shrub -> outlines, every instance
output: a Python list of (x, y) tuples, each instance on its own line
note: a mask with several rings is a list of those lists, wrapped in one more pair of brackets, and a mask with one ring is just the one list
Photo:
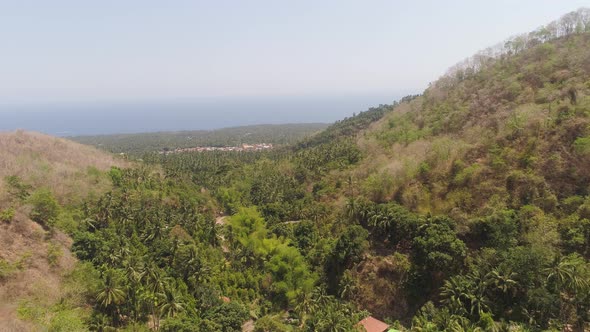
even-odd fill
[(49, 332), (62, 332), (77, 331), (81, 331), (85, 330), (85, 326), (80, 314), (77, 310), (66, 310), (62, 311), (58, 311), (51, 319), (48, 329)]
[(197, 317), (190, 317), (182, 313), (182, 315), (164, 320), (160, 328), (162, 332), (199, 332), (204, 330), (199, 327), (208, 324), (202, 324)]
[(589, 196), (585, 198), (584, 204), (580, 205), (578, 209), (577, 208), (577, 212), (580, 217), (581, 218), (590, 219), (590, 196)]
[(14, 175), (10, 176), (6, 176), (5, 180), (8, 186), (8, 191), (10, 195), (20, 200), (24, 200), (28, 197), (30, 193), (29, 193), (32, 188), (30, 185), (24, 183), (22, 179), (17, 176)]
[(581, 219), (573, 216), (559, 223), (558, 229), (563, 245), (568, 252), (577, 252), (588, 257), (590, 254), (590, 219)]
[(479, 174), (482, 170), (480, 164), (475, 163), (471, 165), (470, 166), (463, 169), (457, 173), (453, 180), (453, 183), (458, 186), (463, 186), (467, 185), (476, 179)]
[(270, 316), (265, 316), (256, 321), (254, 329), (254, 332), (281, 332), (292, 331), (289, 327), (280, 321), (280, 317)]
[(61, 230), (70, 235), (72, 235), (79, 229), (80, 223), (75, 220), (75, 212), (70, 211), (63, 209), (58, 215), (55, 221), (55, 227)]
[(575, 140), (573, 145), (574, 149), (575, 152), (580, 155), (586, 156), (590, 155), (590, 137), (580, 137)]
[(47, 260), (50, 266), (54, 267), (58, 265), (59, 260), (63, 254), (61, 249), (58, 244), (53, 243), (49, 243), (47, 250)]
[(546, 183), (542, 177), (530, 173), (526, 173), (519, 170), (510, 172), (506, 179), (506, 188), (511, 196), (512, 204), (517, 207), (518, 206), (531, 204), (536, 202), (539, 198), (550, 195), (546, 191)]
[(386, 201), (388, 196), (392, 194), (394, 187), (394, 180), (392, 176), (386, 172), (372, 174), (368, 177), (364, 184), (364, 190), (368, 195), (370, 200), (381, 203)]
[(11, 223), (14, 218), (15, 214), (15, 210), (12, 208), (7, 208), (9, 209), (1, 210), (0, 213), (0, 222)]
[(5, 260), (0, 258), (0, 281), (4, 280), (8, 278), (12, 275), (15, 270), (15, 267), (11, 264)]
[(59, 213), (59, 205), (51, 192), (47, 189), (40, 189), (33, 193), (29, 198), (29, 202), (33, 207), (30, 216), (32, 220), (42, 225), (46, 229), (51, 227), (55, 221)]
[(463, 259), (466, 254), (466, 248), (465, 243), (458, 238), (454, 229), (454, 222), (450, 219), (446, 217), (433, 217), (426, 224), (419, 228), (418, 236), (413, 239), (413, 258), (417, 265), (432, 273), (440, 272), (447, 273), (454, 271), (463, 264)]
[(571, 196), (563, 200), (560, 205), (562, 211), (567, 215), (569, 215), (575, 213), (580, 206), (584, 203), (584, 198), (580, 196), (574, 195), (576, 196)]
[(22, 255), (15, 263), (15, 267), (20, 270), (29, 267), (32, 261), (32, 257), (33, 255), (31, 251), (27, 251), (22, 254)]
[(473, 234), (476, 241), (481, 243), (486, 247), (491, 247), (499, 249), (507, 249), (517, 244), (518, 229), (519, 227), (516, 213), (512, 210), (497, 211), (494, 214), (476, 221), (473, 226)]
[(86, 232), (80, 232), (75, 235), (71, 250), (76, 256), (79, 260), (94, 260), (99, 258), (101, 254), (104, 255), (108, 250), (105, 242), (102, 237), (98, 236), (94, 233)]
[(48, 314), (47, 310), (48, 309), (37, 303), (31, 301), (25, 300), (19, 303), (17, 310), (17, 314), (20, 319), (35, 322), (40, 322), (44, 321)]
[(123, 175), (123, 173), (121, 169), (117, 167), (112, 167), (109, 172), (108, 174), (110, 177), (114, 186), (119, 187), (122, 185)]
[(219, 331), (227, 332), (236, 331), (240, 331), (242, 326), (243, 322), (249, 318), (249, 315), (247, 310), (243, 305), (236, 302), (232, 302), (228, 303), (223, 303), (206, 313), (206, 318), (220, 325)]

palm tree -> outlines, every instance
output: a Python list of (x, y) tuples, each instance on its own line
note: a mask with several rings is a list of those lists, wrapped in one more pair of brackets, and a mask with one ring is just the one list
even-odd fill
[(164, 294), (160, 293), (156, 293), (148, 289), (143, 289), (143, 292), (139, 295), (146, 309), (147, 308), (149, 313), (152, 317), (155, 331), (159, 329), (162, 303), (163, 303)]
[(301, 292), (298, 296), (299, 298), (297, 302), (298, 303), (295, 310), (299, 316), (301, 321), (300, 328), (306, 327), (306, 323), (308, 316), (312, 314), (313, 309), (312, 304), (312, 298), (311, 293)]
[(559, 258), (554, 261), (553, 265), (545, 270), (547, 274), (547, 283), (554, 286), (558, 290), (561, 292), (565, 291), (575, 295), (580, 291), (586, 289), (589, 285), (588, 281), (585, 277), (585, 262), (583, 258), (577, 254), (573, 254)]
[(443, 298), (442, 303), (447, 306), (448, 306), (452, 313), (460, 315), (466, 314), (468, 310), (467, 310), (466, 306), (470, 296), (471, 288), (470, 281), (464, 277), (460, 276), (454, 276), (444, 282), (444, 284), (441, 290), (441, 295)]
[(105, 310), (111, 314), (112, 321), (116, 326), (118, 322), (118, 310), (117, 305), (123, 303), (125, 299), (125, 292), (122, 286), (120, 285), (118, 276), (115, 269), (107, 269), (104, 274), (104, 278), (98, 292), (97, 297), (98, 302)]
[(481, 317), (483, 313), (489, 312), (488, 300), (485, 296), (483, 291), (477, 291), (470, 294), (469, 295), (469, 299), (471, 308), (470, 313), (473, 315), (477, 315), (477, 317)]
[[(561, 316), (563, 321), (566, 322), (571, 319), (571, 312), (587, 311), (585, 301), (579, 301), (579, 294), (587, 294), (589, 286), (589, 277), (588, 266), (584, 259), (579, 254), (572, 254), (560, 258), (556, 258), (552, 266), (546, 269), (547, 277), (547, 285), (559, 292), (561, 303)], [(583, 320), (582, 315), (575, 314), (579, 317), (573, 323), (580, 325), (580, 319)]]
[(125, 272), (126, 276), (129, 281), (128, 294), (128, 301), (133, 311), (133, 317), (136, 322), (141, 314), (141, 303), (139, 300), (139, 294), (141, 287), (141, 283), (145, 275), (145, 273), (141, 259), (137, 256), (132, 256), (124, 262), (125, 268)]
[(501, 307), (495, 307), (500, 309), (506, 314), (510, 314), (517, 303), (514, 298), (518, 292), (518, 282), (516, 279), (518, 274), (508, 269), (494, 268), (486, 274), (484, 278), (488, 296), (493, 299), (495, 298), (501, 300), (495, 302)]
[(97, 301), (104, 307), (121, 304), (125, 298), (125, 293), (123, 289), (119, 284), (118, 277), (115, 270), (109, 268), (104, 274), (104, 279), (102, 283), (101, 287), (97, 295)]
[(489, 312), (489, 301), (485, 295), (486, 293), (487, 285), (485, 281), (485, 277), (482, 272), (478, 270), (475, 270), (470, 273), (468, 277), (472, 282), (471, 284), (473, 288), (471, 290), (469, 294), (469, 299), (471, 307), (470, 313), (475, 316), (479, 318), (486, 312)]
[(144, 284), (148, 290), (155, 294), (164, 294), (164, 288), (166, 277), (162, 277), (162, 271), (155, 265), (145, 266), (145, 280)]
[(441, 289), (442, 303), (448, 306), (452, 313), (456, 315), (464, 315), (468, 313), (475, 317), (479, 317), (484, 313), (489, 311), (488, 300), (486, 296), (485, 297), (486, 286), (479, 272), (475, 272), (466, 277), (464, 276), (455, 276), (446, 281)]
[(161, 305), (160, 311), (163, 316), (169, 317), (173, 317), (180, 312), (185, 311), (185, 305), (182, 301), (181, 297), (172, 289), (168, 286), (165, 291), (163, 301)]
[(517, 287), (518, 283), (515, 279), (517, 277), (517, 273), (515, 273), (509, 270), (503, 272), (501, 269), (495, 268), (486, 275), (486, 284), (494, 286), (494, 288), (500, 291), (505, 294), (511, 293)]

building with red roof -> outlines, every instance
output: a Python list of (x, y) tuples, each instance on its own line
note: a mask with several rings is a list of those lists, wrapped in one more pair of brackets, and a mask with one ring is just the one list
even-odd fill
[(362, 327), (367, 332), (382, 332), (386, 331), (389, 327), (389, 325), (385, 323), (370, 316), (358, 322), (357, 326)]

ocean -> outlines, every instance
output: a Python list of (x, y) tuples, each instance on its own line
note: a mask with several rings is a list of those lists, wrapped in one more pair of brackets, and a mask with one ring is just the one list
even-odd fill
[(285, 97), (211, 98), (177, 101), (135, 102), (58, 103), (46, 104), (8, 104), (0, 105), (0, 131), (11, 131), (17, 129), (36, 131), (58, 136), (71, 136), (187, 130), (205, 130), (246, 125), (262, 124), (309, 123), (331, 123), (380, 104), (389, 104), (406, 94), (393, 93), (389, 95), (346, 96), (338, 97)]

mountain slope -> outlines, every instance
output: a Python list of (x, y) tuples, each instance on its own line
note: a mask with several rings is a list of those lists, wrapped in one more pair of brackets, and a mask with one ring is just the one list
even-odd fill
[[(395, 177), (395, 184), (386, 195), (393, 198), (418, 211), (445, 212), (457, 208), (464, 212), (482, 211), (492, 198), (508, 205), (539, 204), (548, 209), (555, 208), (558, 200), (574, 195), (587, 195), (590, 175), (586, 167), (588, 160), (587, 140), (590, 111), (590, 54), (586, 51), (590, 45), (590, 33), (570, 36), (535, 46), (516, 55), (499, 59), (485, 68), (471, 74), (445, 77), (426, 90), (422, 96), (387, 116), (359, 142), (376, 148), (366, 160), (371, 164), (375, 158), (384, 155), (390, 157), (380, 165), (370, 165)], [(515, 182), (532, 187), (530, 193), (515, 192), (509, 182)], [(461, 190), (471, 189), (471, 197), (462, 196)], [(428, 193), (429, 199), (419, 193)]]
[[(127, 166), (129, 163), (112, 155), (84, 145), (67, 140), (33, 132), (17, 131), (0, 133), (0, 179), (9, 176), (18, 176), (26, 183), (36, 188), (49, 187), (62, 203), (80, 202), (80, 198), (85, 197), (94, 190), (99, 188), (105, 183), (97, 178), (99, 171), (106, 171), (112, 166)], [(0, 181), (0, 203), (8, 198), (2, 195), (7, 193), (5, 181)]]
[[(511, 269), (518, 275), (513, 281), (520, 284), (521, 299), (511, 298), (513, 303), (486, 309), (494, 313), (494, 319), (530, 320), (547, 329), (547, 318), (533, 312), (533, 292), (546, 292), (541, 279), (532, 285), (534, 278), (520, 270), (525, 266), (544, 276), (554, 262), (584, 257), (578, 271), (587, 271), (590, 245), (588, 224), (590, 200), (590, 41), (589, 24), (585, 25), (573, 24), (575, 28), (546, 40), (535, 39), (546, 27), (527, 35), (527, 42), (517, 48), (510, 46), (518, 37), (506, 44), (508, 49), (493, 57), (476, 56), (434, 83), (418, 98), (400, 105), (358, 136), (358, 145), (366, 156), (349, 174), (358, 191), (354, 219), (371, 230), (372, 253), (352, 273), (362, 291), (355, 295), (355, 301), (381, 317), (404, 318), (430, 299), (443, 310), (458, 314), (458, 309), (443, 304), (450, 291), (444, 280), (458, 274), (452, 281), (478, 283), (469, 273), (490, 273), (490, 269)], [(404, 238), (402, 224), (408, 219), (391, 205), (400, 206), (412, 215), (430, 220), (433, 215), (449, 217), (458, 237), (467, 247), (467, 251), (450, 260), (458, 265), (450, 270), (430, 268), (426, 273), (432, 274), (416, 284), (416, 269), (410, 268), (403, 273), (395, 267), (409, 257), (415, 265), (419, 256), (415, 247), (422, 244), (414, 234)], [(574, 296), (577, 308), (570, 307), (562, 310), (581, 310), (570, 322), (589, 319), (583, 312), (587, 298)], [(430, 307), (417, 316), (421, 319), (442, 319), (443, 312)], [(572, 16), (568, 14), (561, 20), (549, 25), (565, 30)], [(583, 9), (575, 13), (575, 17), (588, 17), (588, 10)], [(547, 268), (531, 267), (533, 258)], [(370, 292), (371, 285), (391, 285), (375, 287), (382, 292)], [(486, 293), (488, 303), (497, 302)], [(406, 258), (396, 259), (394, 255), (402, 253)], [(399, 293), (399, 287), (406, 288), (405, 295)], [(472, 320), (480, 316), (464, 314)], [(341, 192), (349, 197), (351, 189)], [(579, 272), (587, 279), (587, 272)]]

